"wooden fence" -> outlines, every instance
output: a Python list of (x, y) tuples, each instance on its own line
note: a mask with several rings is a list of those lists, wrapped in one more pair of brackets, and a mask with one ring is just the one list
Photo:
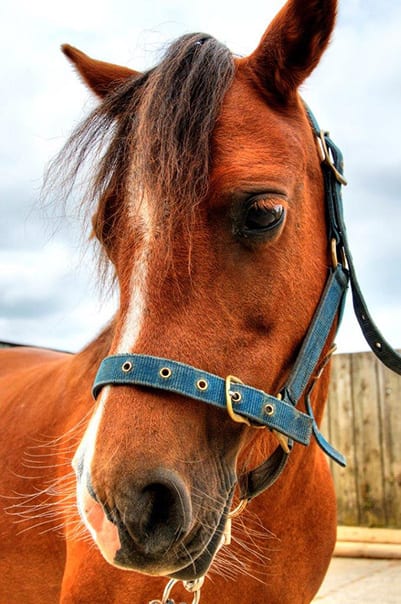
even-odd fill
[(346, 455), (348, 466), (344, 469), (331, 462), (338, 502), (338, 523), (345, 525), (401, 528), (401, 377), (386, 369), (371, 352), (352, 354), (339, 354), (334, 356), (332, 368), (332, 376), (328, 403), (322, 428), (323, 433), (328, 435), (330, 442)]

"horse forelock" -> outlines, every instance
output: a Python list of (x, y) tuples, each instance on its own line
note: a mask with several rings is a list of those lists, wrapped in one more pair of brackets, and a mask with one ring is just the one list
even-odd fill
[(99, 239), (107, 245), (113, 245), (115, 238), (124, 234), (119, 221), (126, 211), (128, 203), (132, 213), (145, 196), (157, 224), (162, 224), (164, 233), (171, 236), (176, 225), (181, 224), (188, 232), (196, 208), (207, 193), (209, 181), (211, 135), (225, 94), (233, 79), (235, 69), (233, 57), (228, 49), (212, 37), (197, 33), (185, 35), (171, 45), (159, 65), (143, 74), (128, 80), (106, 98), (74, 132), (50, 168), (50, 181), (64, 184), (64, 197), (69, 197), (81, 171), (89, 183), (82, 199), (82, 207), (91, 213), (95, 212), (94, 227)]
[(166, 205), (169, 211), (182, 211), (186, 214), (189, 207), (197, 205), (207, 192), (209, 169), (210, 139), (223, 97), (233, 77), (234, 65), (232, 56), (228, 49), (213, 38), (200, 34), (193, 34), (181, 38), (170, 47), (163, 61), (150, 74), (143, 89), (138, 110), (138, 121), (134, 137), (135, 153), (135, 166), (138, 170), (139, 180), (143, 185), (148, 198), (153, 198), (158, 205)]

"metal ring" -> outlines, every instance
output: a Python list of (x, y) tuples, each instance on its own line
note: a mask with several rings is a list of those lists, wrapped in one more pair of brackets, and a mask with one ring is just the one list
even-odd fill
[(202, 587), (204, 583), (204, 576), (199, 577), (199, 578), (191, 580), (184, 580), (183, 583), (184, 588), (189, 592), (192, 593), (198, 592)]
[(162, 598), (162, 604), (166, 604), (170, 596), (170, 594), (173, 588), (179, 581), (178, 579), (170, 579), (167, 584), (164, 590)]
[(172, 371), (171, 369), (167, 367), (164, 367), (160, 369), (159, 374), (163, 379), (167, 379), (171, 377), (172, 373)]
[(321, 130), (319, 135), (317, 135), (317, 139), (319, 143), (321, 154), (322, 161), (329, 165), (333, 172), (337, 181), (343, 185), (347, 185), (347, 181), (341, 172), (337, 168), (333, 160), (333, 158), (329, 148), (326, 142), (326, 135), (329, 136), (329, 133)]
[(133, 367), (133, 363), (130, 361), (125, 361), (121, 367), (121, 370), (125, 373), (127, 373), (131, 371)]
[(237, 507), (232, 510), (228, 513), (228, 518), (231, 519), (238, 517), (245, 509), (247, 505), (249, 500), (247, 499), (241, 499)]
[[(192, 604), (198, 604), (200, 600), (200, 591), (204, 581), (204, 577), (200, 577), (200, 578), (193, 581), (183, 581), (183, 584), (186, 590), (194, 594)], [(171, 579), (167, 584), (164, 590), (162, 598), (162, 604), (168, 604), (171, 592), (174, 587), (179, 581), (178, 579)]]
[(207, 390), (209, 385), (206, 379), (199, 379), (198, 381), (197, 379), (196, 385), (197, 389), (201, 391), (205, 391)]

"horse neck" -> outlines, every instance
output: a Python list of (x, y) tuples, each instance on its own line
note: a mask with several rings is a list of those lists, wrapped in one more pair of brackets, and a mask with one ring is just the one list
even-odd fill
[(74, 364), (81, 366), (82, 365), (88, 368), (93, 367), (97, 370), (98, 366), (103, 358), (108, 354), (110, 349), (115, 330), (115, 320), (113, 319), (99, 334), (99, 335), (78, 353), (75, 355)]

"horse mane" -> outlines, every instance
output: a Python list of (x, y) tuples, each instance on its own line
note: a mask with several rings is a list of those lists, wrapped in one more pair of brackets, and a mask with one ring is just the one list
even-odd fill
[(189, 231), (195, 210), (208, 191), (211, 135), (225, 94), (233, 79), (235, 69), (232, 54), (225, 46), (210, 36), (199, 33), (182, 36), (171, 45), (159, 65), (140, 75), (131, 77), (108, 95), (76, 129), (50, 167), (45, 183), (63, 187), (64, 202), (70, 198), (82, 173), (86, 182), (82, 196), (82, 206), (95, 214), (93, 222), (96, 235), (106, 248), (123, 229), (117, 228), (123, 212), (123, 200), (129, 195), (130, 204), (139, 204), (145, 196), (164, 232), (171, 234), (175, 225), (184, 221)]

